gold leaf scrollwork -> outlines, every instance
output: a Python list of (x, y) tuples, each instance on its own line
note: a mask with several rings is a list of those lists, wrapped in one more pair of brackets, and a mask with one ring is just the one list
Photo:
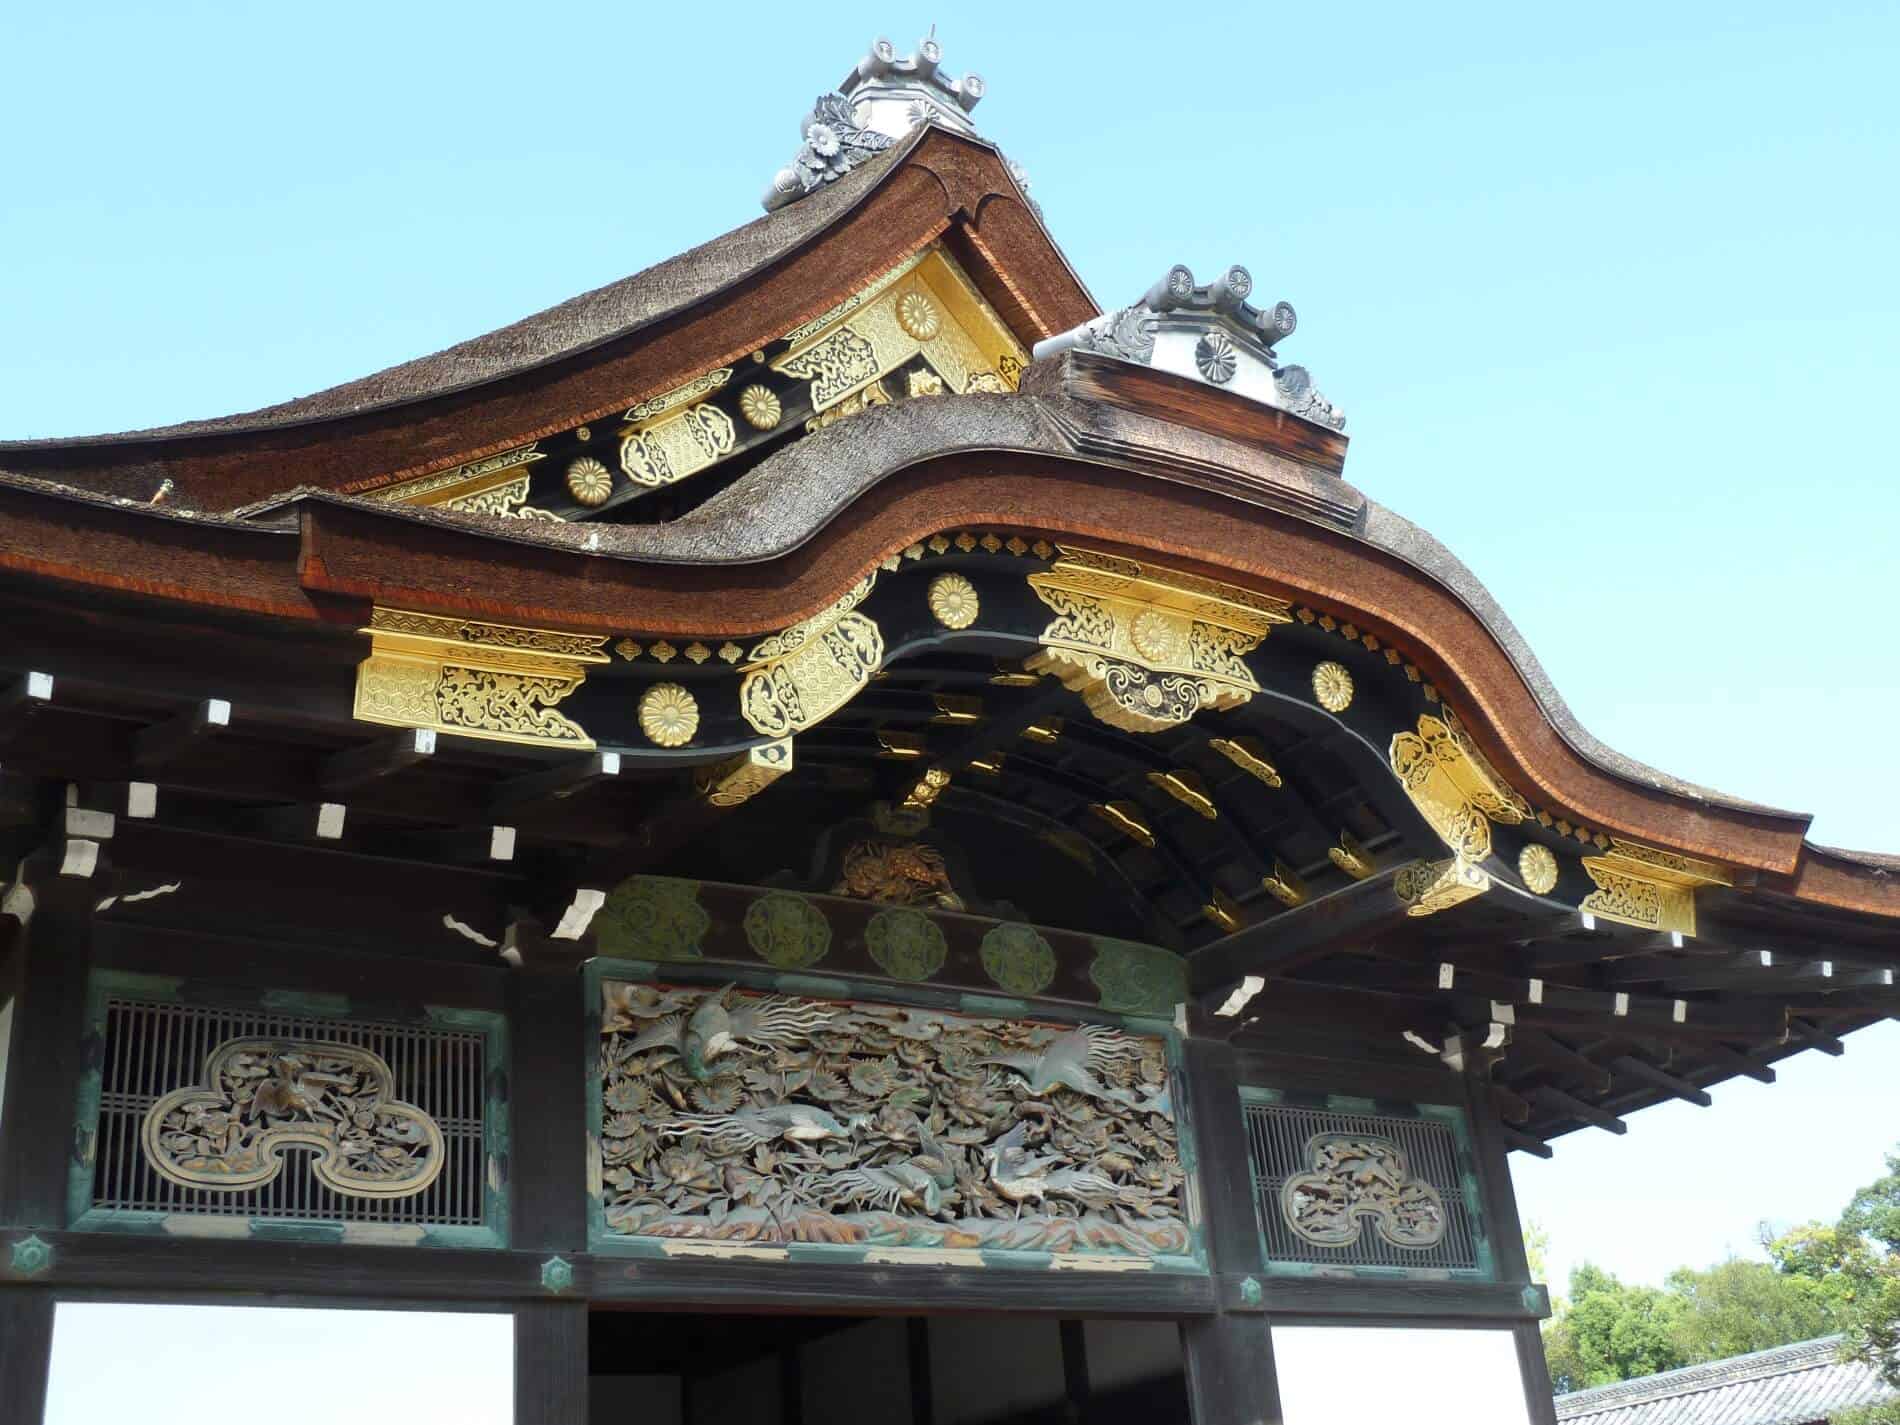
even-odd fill
[(1225, 709), (1246, 702), (1260, 689), (1244, 659), (1277, 623), (1290, 622), (1290, 606), (1282, 601), (1188, 574), (1090, 550), (1062, 547), (1051, 569), (1028, 576), (1038, 598), (1056, 615), (1039, 636), (1041, 651), (1024, 664), (1032, 671), (1050, 673), (1080, 695), (1099, 719), (1128, 731), (1153, 732), (1185, 722), (1203, 708)]
[(372, 1051), (343, 1043), (241, 1037), (220, 1043), (206, 1058), (203, 1083), (169, 1092), (155, 1101), (142, 1122), (141, 1141), (146, 1158), (160, 1175), (183, 1186), (235, 1192), (264, 1186), (284, 1172), (286, 1148), (315, 1149), (307, 1161), (314, 1176), (330, 1190), (356, 1199), (413, 1196), (433, 1183), (444, 1167), (444, 1139), (436, 1122), (418, 1107), (396, 1099), (394, 1077), (388, 1063)]
[(740, 688), (741, 713), (755, 730), (768, 737), (781, 738), (817, 724), (858, 693), (882, 664), (884, 640), (875, 622), (856, 608), (871, 591), (873, 575), (821, 613), (758, 643), (749, 653)]
[(1531, 812), (1524, 799), (1508, 787), (1484, 759), (1450, 713), (1443, 719), (1423, 714), (1417, 720), (1417, 732), (1401, 732), (1391, 740), (1390, 765), (1414, 803), (1440, 837), (1462, 860), (1476, 864), (1491, 854), (1490, 823), (1520, 824)]
[(742, 804), (794, 768), (793, 742), (788, 738), (754, 747), (731, 759), (700, 770), (695, 777), (698, 792), (713, 806), (728, 807)]
[(1695, 895), (1697, 887), (1730, 885), (1732, 879), (1717, 865), (1615, 838), (1604, 856), (1582, 858), (1582, 865), (1598, 889), (1583, 899), (1579, 909), (1602, 918), (1647, 929), (1696, 934)]
[(651, 489), (674, 483), (712, 465), (735, 448), (737, 433), (730, 417), (718, 406), (703, 402), (664, 417), (650, 425), (627, 432), (622, 439), (620, 461), (623, 472), (634, 481)]
[(372, 638), (372, 652), (358, 667), (353, 715), (359, 720), (393, 726), (431, 728), (464, 736), (511, 742), (589, 748), (595, 744), (583, 728), (556, 708), (584, 682), (589, 666), (607, 662), (605, 636), (577, 635), (377, 607), (365, 632)]
[(1394, 879), (1394, 890), (1397, 897), (1407, 908), (1408, 915), (1416, 917), (1429, 916), (1482, 894), (1490, 888), (1490, 878), (1482, 869), (1454, 857), (1445, 860), (1415, 862), (1402, 868)]

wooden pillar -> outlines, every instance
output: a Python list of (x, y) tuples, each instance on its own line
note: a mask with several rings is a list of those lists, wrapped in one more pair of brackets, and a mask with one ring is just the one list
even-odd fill
[[(520, 956), (511, 1004), (512, 1068), (510, 1079), (510, 1238), (512, 1246), (570, 1260), (587, 1247), (586, 1146), (588, 1142), (585, 1088), (590, 1059), (580, 972), (588, 953), (574, 941), (549, 937), (533, 922), (522, 921), (511, 928), (507, 945)], [(587, 1425), (589, 1403), (588, 1310), (585, 1301), (551, 1301), (518, 1307), (515, 1314), (515, 1425)]]
[[(1234, 1049), (1223, 1040), (1190, 1038), (1183, 1040), (1184, 1097), (1194, 1155), (1203, 1229), (1212, 1269), (1221, 1280), (1261, 1274), (1261, 1249)], [(1193, 1425), (1280, 1425), (1283, 1421), (1267, 1316), (1253, 1312), (1224, 1310), (1218, 1315), (1185, 1322), (1180, 1330)]]
[[(1478, 1161), (1486, 1220), (1491, 1224), (1492, 1244), (1501, 1280), (1529, 1283), (1529, 1268), (1497, 1105), (1481, 1070), (1473, 1069), (1465, 1074), (1468, 1110), (1475, 1155)], [(1513, 1328), (1519, 1368), (1523, 1378), (1529, 1418), (1533, 1425), (1557, 1425), (1539, 1323), (1527, 1320)]]
[(511, 1242), (516, 1248), (560, 1254), (583, 1252), (587, 1243), (586, 1148), (588, 1139), (585, 1086), (592, 1046), (588, 1043), (580, 971), (589, 953), (575, 941), (551, 938), (525, 920), (510, 929), (508, 944), (521, 957), (512, 997), (513, 1070), (510, 1083), (510, 1178), (512, 1187)]
[(5, 1406), (5, 1419), (39, 1423), (45, 1410), (55, 1306), (51, 1290), (28, 1287), (0, 1287), (0, 1400)]
[(587, 1425), (589, 1404), (588, 1355), (588, 1307), (583, 1301), (550, 1301), (517, 1306), (514, 1316), (514, 1425)]
[(91, 965), (95, 903), (105, 895), (104, 849), (97, 841), (61, 838), (26, 862), (13, 905), (26, 921), (15, 935), (12, 1020), (4, 1104), (0, 1104), (0, 1226), (61, 1229), (65, 1224), (67, 1190), (74, 1158), (76, 1091), (83, 1069), (87, 980)]

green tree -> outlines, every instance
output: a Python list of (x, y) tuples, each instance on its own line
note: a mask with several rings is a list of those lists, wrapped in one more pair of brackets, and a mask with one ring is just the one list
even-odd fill
[[(1587, 1263), (1571, 1273), (1570, 1299), (1544, 1328), (1553, 1388), (1568, 1391), (1840, 1332), (1845, 1336), (1844, 1356), (1867, 1363), (1900, 1392), (1900, 1151), (1886, 1157), (1887, 1174), (1857, 1192), (1835, 1224), (1811, 1222), (1763, 1239), (1767, 1263), (1732, 1259), (1705, 1270), (1678, 1269), (1661, 1289), (1628, 1285)], [(1835, 1425), (1900, 1425), (1900, 1400), (1836, 1416)], [(1548, 1239), (1540, 1232), (1526, 1234), (1541, 1256)]]
[(1554, 1390), (1565, 1392), (1641, 1376), (1687, 1364), (1677, 1339), (1684, 1303), (1663, 1289), (1627, 1284), (1595, 1265), (1585, 1264), (1574, 1269), (1569, 1280), (1569, 1306), (1545, 1328), (1545, 1347)]
[(1770, 1263), (1733, 1258), (1705, 1270), (1679, 1269), (1667, 1278), (1667, 1290), (1683, 1302), (1685, 1308), (1676, 1321), (1676, 1341), (1686, 1360), (1693, 1362), (1716, 1360), (1831, 1334), (1844, 1328), (1847, 1287), (1837, 1274), (1812, 1276), (1790, 1273)]
[[(1846, 1356), (1874, 1367), (1887, 1385), (1900, 1391), (1900, 1152), (1886, 1156), (1887, 1174), (1860, 1190), (1849, 1203), (1832, 1235), (1832, 1249), (1838, 1261), (1837, 1274), (1846, 1283), (1848, 1299)], [(1900, 1401), (1842, 1417), (1856, 1425), (1893, 1425), (1900, 1420)]]

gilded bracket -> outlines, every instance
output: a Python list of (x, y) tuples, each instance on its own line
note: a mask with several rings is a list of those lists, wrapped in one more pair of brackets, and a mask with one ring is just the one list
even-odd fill
[(874, 620), (856, 609), (872, 590), (875, 574), (868, 576), (826, 610), (760, 642), (749, 651), (740, 686), (740, 708), (747, 722), (764, 737), (783, 738), (815, 725), (856, 695), (880, 667), (884, 652), (884, 639)]
[(1490, 877), (1480, 868), (1455, 857), (1437, 861), (1418, 861), (1403, 867), (1394, 879), (1394, 889), (1398, 899), (1406, 906), (1408, 915), (1418, 917), (1434, 914), (1482, 894), (1490, 888)]
[(372, 652), (358, 667), (353, 714), (357, 720), (394, 726), (426, 728), (468, 737), (525, 744), (593, 748), (595, 742), (579, 724), (561, 714), (556, 707), (584, 683), (589, 665), (606, 663), (605, 636), (580, 635), (376, 607), (364, 632), (372, 638)]
[(1392, 739), (1389, 756), (1392, 769), (1420, 813), (1454, 855), (1450, 860), (1407, 866), (1395, 881), (1395, 892), (1414, 916), (1431, 914), (1485, 892), (1491, 881), (1479, 865), (1492, 854), (1491, 823), (1518, 825), (1532, 814), (1528, 803), (1508, 786), (1480, 752), (1448, 709), (1442, 718), (1421, 714), (1414, 732), (1401, 732)]
[(1246, 703), (1260, 688), (1244, 660), (1276, 624), (1291, 622), (1290, 604), (1200, 577), (1086, 549), (1061, 547), (1050, 570), (1028, 576), (1034, 592), (1057, 616), (1038, 637), (1042, 650), (1024, 663), (1030, 671), (1050, 673), (1082, 696), (1093, 714), (1108, 724), (1133, 732), (1156, 732), (1185, 722), (1203, 708), (1224, 709)]
[(1646, 929), (1695, 935), (1695, 890), (1701, 886), (1727, 886), (1733, 882), (1717, 865), (1613, 838), (1607, 854), (1582, 858), (1582, 865), (1598, 888), (1583, 899), (1578, 909), (1601, 918)]
[(426, 506), (463, 513), (475, 513), (514, 518), (559, 521), (559, 516), (527, 506), (531, 485), (531, 465), (546, 458), (532, 442), (507, 451), (429, 475), (414, 478), (373, 493), (372, 498), (387, 502)]
[(794, 760), (792, 739), (786, 738), (750, 748), (737, 756), (701, 769), (695, 779), (697, 790), (713, 806), (730, 807), (742, 804), (793, 769)]
[(953, 261), (934, 244), (830, 312), (788, 334), (791, 349), (773, 363), (773, 370), (810, 383), (810, 397), (816, 425), (834, 408), (862, 408), (862, 394), (921, 353), (950, 393), (1009, 392), (1027, 361), (1026, 352)]
[(630, 424), (621, 432), (620, 463), (622, 471), (635, 483), (653, 488), (675, 483), (717, 462), (736, 448), (736, 429), (730, 417), (720, 407), (705, 403), (705, 398), (723, 388), (732, 377), (732, 368), (720, 368), (702, 375), (680, 387), (637, 404), (626, 413)]

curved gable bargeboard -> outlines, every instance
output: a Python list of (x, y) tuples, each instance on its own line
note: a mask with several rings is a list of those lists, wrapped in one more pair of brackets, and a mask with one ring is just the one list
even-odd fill
[(174, 503), (202, 510), (232, 510), (302, 486), (359, 492), (468, 461), (602, 417), (751, 352), (865, 286), (902, 257), (944, 237), (981, 292), (1027, 344), (1095, 315), (1094, 302), (1033, 215), (993, 147), (925, 125), (907, 142), (812, 197), (670, 261), (494, 333), (341, 387), (246, 415), (110, 436), (0, 444), (0, 468), (144, 502), (169, 478)]

